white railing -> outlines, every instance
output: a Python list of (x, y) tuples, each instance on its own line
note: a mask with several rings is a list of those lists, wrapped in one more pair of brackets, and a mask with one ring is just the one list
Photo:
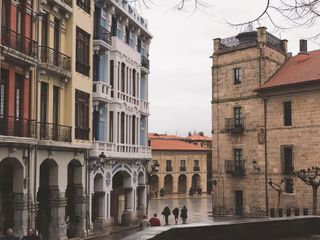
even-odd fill
[(102, 151), (107, 157), (116, 158), (151, 158), (151, 148), (148, 146), (137, 145), (123, 144), (119, 144), (102, 141), (94, 141), (93, 144), (93, 155), (98, 156)]
[(104, 82), (98, 81), (97, 82), (93, 82), (93, 98), (98, 98), (99, 100), (106, 101), (111, 101), (111, 86)]
[(130, 104), (137, 105), (139, 105), (140, 100), (138, 98), (134, 97), (133, 96), (119, 91), (117, 94), (117, 98)]
[(140, 110), (142, 113), (149, 114), (149, 102), (145, 100), (141, 100), (140, 106)]

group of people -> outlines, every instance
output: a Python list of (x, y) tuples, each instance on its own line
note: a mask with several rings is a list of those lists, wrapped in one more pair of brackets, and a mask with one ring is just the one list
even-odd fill
[[(151, 226), (151, 227), (156, 226), (161, 226), (161, 224), (160, 220), (157, 215), (157, 213), (154, 213), (153, 217), (150, 218), (148, 222), (148, 220), (147, 216), (143, 216), (145, 217), (141, 220), (140, 225), (141, 228), (145, 228)], [(180, 216), (183, 224), (186, 224), (186, 221), (188, 217), (188, 210), (185, 205), (180, 211), (178, 207), (176, 207), (172, 210), (172, 214), (173, 214), (175, 220), (175, 224), (178, 224), (179, 214), (180, 212)], [(169, 216), (171, 215), (171, 211), (168, 205), (163, 209), (162, 214), (165, 219), (165, 225), (169, 225)]]
[(8, 228), (5, 236), (3, 236), (1, 240), (32, 240), (40, 240), (40, 238), (36, 235), (35, 231), (31, 228), (28, 229), (28, 231), (27, 235), (22, 237), (16, 236), (15, 235), (12, 228)]

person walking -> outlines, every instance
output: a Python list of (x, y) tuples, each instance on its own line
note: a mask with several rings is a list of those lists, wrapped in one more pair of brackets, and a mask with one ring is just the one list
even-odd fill
[(39, 233), (39, 236), (40, 240), (48, 240), (49, 238), (49, 221), (46, 215), (44, 210), (39, 210), (36, 219), (37, 229)]
[(186, 225), (186, 219), (188, 218), (187, 211), (188, 211), (186, 207), (187, 206), (183, 206), (183, 208), (181, 210), (181, 215), (180, 215), (182, 219), (184, 225), (185, 223)]
[(6, 232), (6, 234), (3, 238), (3, 240), (18, 240), (19, 238), (15, 236), (12, 228), (8, 228)]
[(154, 213), (153, 217), (150, 218), (149, 221), (151, 227), (156, 226), (161, 226), (160, 220), (157, 216), (157, 213)]
[(21, 239), (24, 240), (39, 240), (39, 238), (36, 234), (34, 230), (31, 228), (30, 229), (29, 227), (27, 236), (25, 236)]
[(176, 206), (172, 212), (174, 216), (175, 220), (175, 224), (178, 224), (179, 212), (179, 208), (177, 207)]
[(166, 225), (169, 225), (169, 215), (171, 215), (171, 212), (169, 207), (168, 206), (167, 204), (166, 206), (163, 210), (162, 214), (165, 218), (165, 221)]

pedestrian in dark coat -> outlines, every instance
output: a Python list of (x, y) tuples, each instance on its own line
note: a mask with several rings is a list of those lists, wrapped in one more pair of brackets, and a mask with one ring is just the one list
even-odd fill
[(18, 240), (19, 238), (15, 236), (12, 228), (8, 228), (6, 233), (7, 233), (3, 238), (3, 240)]
[(181, 215), (180, 215), (182, 219), (184, 225), (185, 223), (186, 225), (186, 219), (188, 218), (187, 211), (188, 211), (185, 205), (181, 210)]
[(39, 210), (36, 219), (37, 229), (39, 233), (40, 240), (48, 240), (49, 238), (49, 221), (46, 215), (44, 210)]
[(25, 236), (21, 239), (24, 240), (39, 240), (39, 237), (37, 236), (32, 228), (30, 228), (29, 230), (28, 228), (28, 232), (27, 236)]
[(163, 210), (162, 214), (165, 218), (165, 222), (167, 226), (169, 223), (169, 215), (171, 215), (171, 212), (169, 206), (168, 208), (168, 204)]
[(179, 209), (180, 208), (176, 207), (175, 208), (172, 212), (174, 216), (175, 220), (175, 224), (178, 224), (179, 213)]

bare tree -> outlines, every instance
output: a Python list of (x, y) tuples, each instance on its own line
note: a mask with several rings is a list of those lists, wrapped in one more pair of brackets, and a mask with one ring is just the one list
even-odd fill
[(320, 169), (319, 167), (315, 167), (313, 166), (312, 168), (304, 169), (299, 170), (294, 172), (294, 176), (298, 177), (300, 179), (307, 185), (312, 187), (313, 195), (313, 215), (317, 215), (317, 192), (320, 185), (320, 179), (318, 178), (320, 175)]
[[(245, 26), (249, 24), (256, 23), (261, 26), (261, 22), (269, 22), (273, 25), (276, 30), (282, 30), (295, 28), (300, 27), (310, 27), (315, 25), (319, 22), (320, 16), (320, 0), (265, 0), (266, 5), (264, 9), (256, 18), (252, 19), (248, 22), (233, 23), (229, 23), (230, 25), (235, 26)], [(320, 37), (320, 33), (318, 33), (313, 36), (314, 39)]]

